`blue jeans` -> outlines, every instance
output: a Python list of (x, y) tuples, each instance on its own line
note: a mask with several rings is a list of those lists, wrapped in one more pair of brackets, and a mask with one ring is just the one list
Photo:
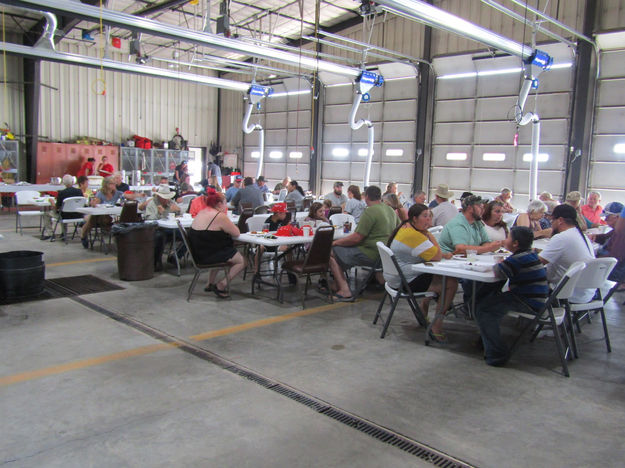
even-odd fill
[(480, 331), (484, 347), (484, 351), (486, 363), (490, 365), (503, 365), (509, 358), (509, 349), (502, 339), (500, 333), (500, 323), (503, 316), (512, 311), (524, 313), (535, 313), (535, 311), (531, 308), (512, 292), (509, 291), (501, 294), (490, 296), (477, 304), (476, 309), (476, 318)]

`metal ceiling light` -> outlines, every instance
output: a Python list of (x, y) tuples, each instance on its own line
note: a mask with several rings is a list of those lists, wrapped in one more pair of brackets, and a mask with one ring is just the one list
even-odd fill
[(77, 17), (85, 20), (97, 22), (101, 20), (106, 24), (161, 37), (166, 37), (200, 45), (207, 46), (274, 61), (293, 66), (300, 66), (307, 69), (323, 71), (356, 78), (361, 74), (359, 69), (300, 55), (293, 52), (289, 52), (242, 42), (237, 40), (180, 27), (104, 8), (93, 7), (82, 3), (57, 0), (2, 0), (1, 3), (29, 9), (44, 10), (71, 17)]

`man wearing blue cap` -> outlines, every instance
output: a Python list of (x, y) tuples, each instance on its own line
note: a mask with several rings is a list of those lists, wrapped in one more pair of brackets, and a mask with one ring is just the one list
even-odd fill
[(595, 242), (601, 245), (601, 247), (597, 253), (598, 256), (610, 256), (607, 248), (610, 238), (613, 236), (616, 223), (619, 218), (624, 206), (621, 202), (611, 202), (606, 205), (601, 215), (604, 219), (606, 225), (613, 229), (608, 232), (603, 234), (589, 235), (589, 238)]

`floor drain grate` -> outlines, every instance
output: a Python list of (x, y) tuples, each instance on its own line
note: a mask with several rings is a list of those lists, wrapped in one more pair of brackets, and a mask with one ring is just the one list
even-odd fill
[(318, 413), (330, 417), (336, 421), (353, 428), (367, 435), (415, 456), (440, 468), (473, 468), (473, 466), (419, 442), (375, 424), (363, 418), (346, 412), (337, 407), (273, 380), (220, 356), (197, 345), (165, 333), (129, 316), (112, 311), (79, 297), (73, 297), (75, 301), (114, 320), (121, 322), (146, 334), (167, 343), (173, 343), (179, 349), (216, 365), (227, 371), (245, 378), (277, 393), (313, 409)]

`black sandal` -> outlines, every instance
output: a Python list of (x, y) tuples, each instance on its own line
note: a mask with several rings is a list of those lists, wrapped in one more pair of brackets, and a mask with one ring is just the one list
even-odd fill
[(221, 290), (215, 285), (213, 290), (216, 295), (221, 299), (226, 299), (230, 298), (230, 297), (229, 293), (225, 290)]
[(213, 291), (215, 286), (213, 285), (215, 284), (210, 284), (208, 285), (204, 288), (205, 293), (206, 292), (209, 292)]

